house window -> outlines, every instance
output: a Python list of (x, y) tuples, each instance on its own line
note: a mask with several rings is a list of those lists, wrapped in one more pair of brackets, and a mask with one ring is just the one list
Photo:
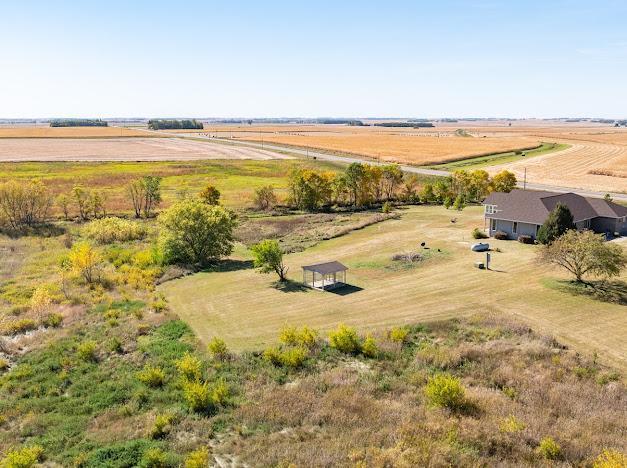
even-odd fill
[(485, 205), (485, 214), (495, 214), (497, 210), (496, 209), (496, 205)]
[(490, 229), (493, 231), (497, 230), (496, 229), (496, 219), (490, 219)]
[(512, 230), (513, 234), (517, 234), (518, 228), (518, 222), (513, 222), (513, 228)]

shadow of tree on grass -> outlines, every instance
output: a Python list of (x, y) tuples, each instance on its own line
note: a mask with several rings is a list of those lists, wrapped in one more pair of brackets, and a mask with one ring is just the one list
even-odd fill
[(50, 223), (51, 224), (42, 224), (34, 226), (17, 229), (4, 228), (0, 229), (0, 234), (3, 234), (10, 238), (15, 239), (26, 236), (33, 236), (49, 238), (61, 236), (66, 233), (66, 227), (61, 226)]
[(229, 272), (242, 270), (249, 269), (253, 269), (253, 262), (249, 260), (222, 259), (206, 267), (201, 269), (200, 271), (205, 272)]
[(593, 281), (582, 283), (578, 283), (574, 281), (564, 281), (556, 281), (557, 288), (573, 295), (586, 296), (603, 302), (607, 302), (622, 305), (627, 305), (627, 283), (620, 281)]
[(274, 288), (282, 292), (288, 293), (297, 292), (303, 292), (311, 290), (306, 286), (300, 282), (291, 280), (287, 280), (283, 282), (278, 281), (274, 283)]

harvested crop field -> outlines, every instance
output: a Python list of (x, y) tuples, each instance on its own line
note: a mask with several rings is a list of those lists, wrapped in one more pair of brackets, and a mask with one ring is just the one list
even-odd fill
[[(262, 139), (267, 142), (337, 152), (348, 153), (393, 162), (426, 165), (462, 159), (464, 158), (521, 149), (529, 149), (537, 147), (540, 143), (538, 139), (523, 137), (512, 137), (478, 138), (453, 135), (447, 136), (429, 136), (405, 134), (373, 133), (335, 134), (303, 133), (297, 134), (264, 134)], [(260, 141), (262, 137), (257, 134), (253, 133), (243, 137), (233, 137), (249, 140)]]
[(12, 126), (10, 127), (0, 127), (0, 138), (108, 138), (131, 137), (161, 137), (157, 134), (150, 134), (144, 131), (138, 129), (119, 127), (60, 127), (38, 126)]
[(259, 149), (207, 141), (198, 141), (176, 138), (140, 138), (82, 139), (27, 138), (23, 139), (0, 139), (0, 161), (7, 162), (34, 161), (177, 161), (235, 159), (267, 160), (272, 159), (289, 159), (289, 156), (274, 152)]
[(570, 147), (564, 150), (528, 159), (491, 167), (489, 172), (497, 172), (503, 169), (512, 170), (521, 180), (526, 169), (528, 182), (556, 185), (600, 191), (623, 192), (627, 191), (627, 146), (580, 141), (571, 143)]
[(532, 119), (519, 121), (479, 121), (437, 122), (433, 128), (355, 127), (338, 125), (208, 126), (197, 134), (238, 139), (270, 142), (321, 149), (341, 153), (352, 153), (383, 160), (398, 161), (420, 165), (428, 165), (468, 158), (478, 154), (497, 153), (536, 145), (540, 142), (564, 144), (569, 145), (567, 149), (492, 165), (488, 170), (492, 172), (504, 169), (512, 170), (521, 180), (527, 168), (527, 180), (531, 183), (545, 184), (599, 191), (627, 192), (627, 128), (619, 128), (612, 125), (588, 122), (541, 121)]

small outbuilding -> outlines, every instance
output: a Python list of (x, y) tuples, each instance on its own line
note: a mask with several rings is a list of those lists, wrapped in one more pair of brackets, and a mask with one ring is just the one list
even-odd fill
[(323, 290), (331, 289), (342, 286), (346, 284), (346, 271), (349, 269), (338, 261), (332, 261), (313, 265), (303, 266), (303, 284), (314, 289)]

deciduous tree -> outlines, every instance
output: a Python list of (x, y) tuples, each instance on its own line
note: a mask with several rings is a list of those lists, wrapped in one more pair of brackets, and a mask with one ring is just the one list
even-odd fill
[(505, 170), (498, 173), (493, 176), (490, 182), (489, 189), (490, 192), (504, 192), (509, 193), (516, 187), (517, 181), (515, 174), (509, 171)]
[(26, 226), (32, 226), (44, 222), (47, 217), (49, 209), (52, 203), (52, 198), (49, 192), (43, 183), (37, 180), (23, 182), (11, 181), (0, 184), (0, 216), (11, 228), (16, 229)]
[(251, 249), (254, 258), (253, 263), (256, 268), (263, 273), (269, 273), (273, 271), (278, 275), (279, 281), (283, 282), (287, 280), (286, 275), (288, 270), (283, 261), (283, 253), (277, 240), (266, 239), (252, 246)]
[(233, 246), (233, 230), (236, 224), (235, 215), (221, 206), (208, 205), (197, 199), (185, 199), (173, 205), (159, 216), (159, 223), (161, 227), (160, 242), (163, 249), (165, 260), (171, 263), (187, 263), (205, 265), (231, 253)]
[(607, 277), (618, 276), (627, 264), (627, 258), (621, 246), (604, 241), (603, 235), (596, 234), (591, 231), (582, 231), (570, 230), (542, 249), (539, 258), (541, 262), (556, 265), (569, 271), (575, 278), (577, 282), (583, 282), (584, 276), (589, 275), (601, 277)]
[(274, 192), (274, 188), (270, 185), (262, 187), (255, 190), (254, 195), (253, 202), (256, 208), (260, 210), (268, 210), (275, 206), (277, 202), (277, 198)]
[(93, 284), (99, 277), (102, 259), (100, 255), (92, 245), (86, 242), (82, 242), (74, 245), (68, 256), (71, 268), (75, 273), (79, 275), (89, 284)]
[(218, 205), (221, 196), (220, 192), (216, 187), (211, 184), (207, 184), (201, 191), (199, 194), (200, 199), (204, 202), (209, 205)]

